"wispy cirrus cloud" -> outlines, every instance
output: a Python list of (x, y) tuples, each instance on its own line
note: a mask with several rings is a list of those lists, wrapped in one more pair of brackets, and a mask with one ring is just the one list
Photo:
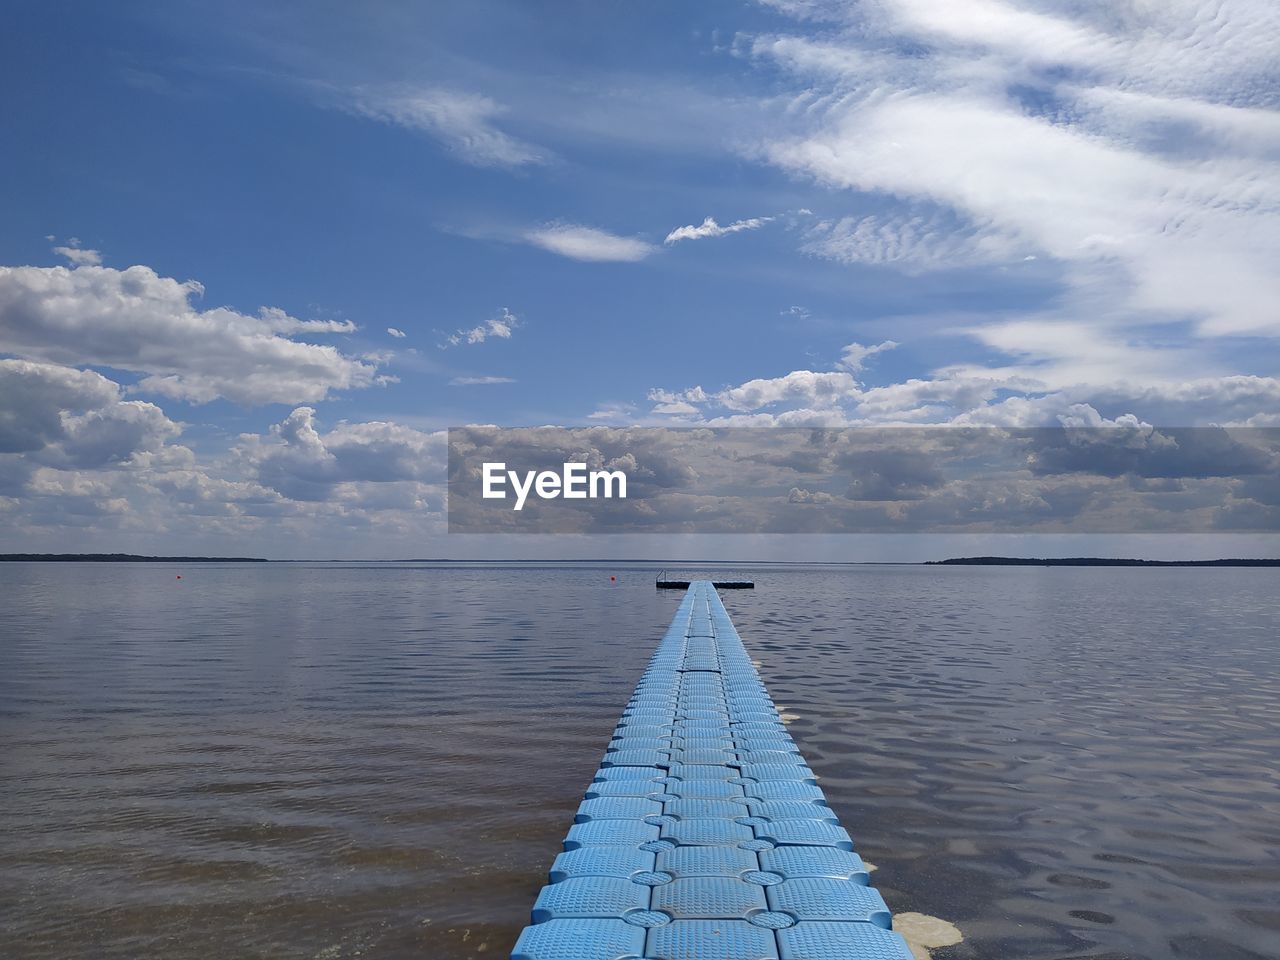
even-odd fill
[(877, 354), (896, 348), (900, 344), (890, 339), (877, 344), (869, 346), (857, 342), (851, 343), (844, 347), (841, 353), (840, 366), (852, 373), (858, 373), (863, 369), (868, 359)]
[(1054, 300), (1013, 318), (995, 310), (989, 321), (966, 326), (973, 340), (1010, 358), (986, 371), (992, 379), (1038, 379), (1046, 390), (1103, 391), (1134, 377), (1163, 392), (1183, 380), (1236, 374), (1258, 356), (1243, 349), (1244, 338), (1280, 338), (1280, 277), (1271, 265), (1280, 260), (1280, 113), (1276, 112), (1274, 38), (1280, 26), (1273, 4), (1260, 0), (1220, 4), (1189, 0), (1156, 6), (1084, 7), (1066, 2), (881, 0), (863, 5), (823, 0), (769, 0), (797, 21), (793, 30), (737, 38), (735, 52), (790, 77), (792, 88), (774, 128), (759, 139), (759, 158), (866, 211), (817, 221), (800, 234), (802, 251), (835, 261), (919, 273), (960, 267), (985, 270), (993, 293), (1004, 287), (1002, 273), (1032, 260), (1062, 286)]
[(452, 386), (475, 386), (509, 384), (517, 382), (514, 378), (502, 376), (458, 376), (451, 379), (448, 383)]
[(577, 224), (554, 223), (525, 232), (522, 237), (525, 242), (561, 256), (580, 261), (595, 262), (637, 262), (653, 254), (658, 248), (643, 239), (617, 235), (601, 229)]
[(587, 419), (595, 421), (607, 421), (630, 422), (634, 417), (636, 410), (635, 404), (622, 402), (608, 402), (600, 404), (591, 413), (587, 414)]
[(547, 162), (547, 152), (499, 129), (498, 122), (508, 109), (489, 97), (476, 93), (439, 88), (404, 89), (394, 88), (378, 90), (363, 89), (355, 92), (347, 102), (348, 109), (359, 115), (426, 134), (439, 142), (465, 162), (474, 166), (515, 168)]
[(735, 233), (756, 229), (774, 221), (775, 217), (760, 217), (738, 220), (724, 226), (719, 225), (715, 219), (708, 215), (701, 225), (687, 225), (672, 230), (665, 239), (664, 244), (671, 245), (686, 240), (694, 240), (708, 238), (716, 238)]
[(907, 273), (981, 265), (1006, 263), (1035, 257), (1027, 252), (1034, 247), (990, 227), (980, 227), (942, 211), (908, 210), (816, 221), (802, 233), (801, 252), (844, 263), (892, 267)]

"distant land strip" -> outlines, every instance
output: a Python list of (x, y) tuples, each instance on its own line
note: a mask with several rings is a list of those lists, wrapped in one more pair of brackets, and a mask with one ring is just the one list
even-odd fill
[(0, 554), (0, 561), (105, 562), (269, 562), (264, 558), (238, 557), (168, 556), (149, 556), (118, 553), (62, 554), (12, 553), (14, 554)]
[(1280, 559), (1252, 558), (1243, 558), (1200, 560), (1151, 560), (1120, 558), (1074, 557), (1068, 558), (1028, 558), (983, 556), (979, 557), (952, 558), (938, 561), (925, 561), (925, 565), (1052, 566), (1108, 566), (1195, 567), (1280, 567)]
[(626, 558), (508, 560), (492, 559), (430, 558), (395, 560), (294, 559), (274, 560), (258, 557), (184, 556), (156, 556), (119, 553), (0, 553), (0, 561), (57, 562), (256, 563), (433, 563), (539, 565), (625, 563), (665, 564), (669, 567), (706, 565), (745, 566), (823, 565), (830, 566), (890, 565), (897, 566), (939, 565), (1004, 566), (1111, 566), (1184, 567), (1280, 567), (1280, 558), (1235, 558), (1204, 560), (1148, 560), (1128, 558), (1070, 557), (1065, 558), (969, 557), (924, 561), (782, 561), (666, 560)]

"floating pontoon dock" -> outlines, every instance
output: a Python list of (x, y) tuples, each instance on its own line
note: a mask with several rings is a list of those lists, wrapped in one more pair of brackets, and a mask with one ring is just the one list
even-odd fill
[[(666, 577), (666, 571), (664, 570), (659, 573), (655, 584), (657, 589), (687, 589), (698, 581), (686, 579), (674, 579)], [(738, 580), (718, 580), (710, 581), (710, 585), (716, 589), (754, 589), (755, 583), (751, 580), (742, 579)]]
[[(726, 581), (715, 581), (712, 585), (717, 589), (754, 589), (754, 582), (749, 580), (728, 580)], [(686, 589), (700, 581), (659, 579), (656, 584), (657, 589)]]
[(532, 921), (516, 942), (511, 960), (912, 960), (908, 947), (891, 928), (891, 915), (879, 893), (868, 885), (868, 872), (781, 721), (711, 581), (693, 581), (625, 710), (532, 912)]

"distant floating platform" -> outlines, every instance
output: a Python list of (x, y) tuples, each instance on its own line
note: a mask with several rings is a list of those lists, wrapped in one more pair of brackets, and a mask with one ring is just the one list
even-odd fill
[[(710, 582), (715, 589), (755, 589), (754, 581), (748, 580), (715, 580)], [(656, 584), (657, 589), (688, 589), (694, 581), (689, 580), (657, 579)]]

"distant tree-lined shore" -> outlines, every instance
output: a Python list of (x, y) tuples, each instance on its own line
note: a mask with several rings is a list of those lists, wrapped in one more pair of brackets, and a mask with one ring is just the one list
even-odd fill
[(1150, 560), (1123, 558), (1076, 557), (1070, 558), (1028, 558), (983, 556), (979, 557), (952, 558), (938, 561), (926, 561), (924, 565), (983, 565), (1032, 566), (1127, 566), (1176, 567), (1280, 567), (1280, 559), (1235, 558), (1203, 560)]
[[(1280, 558), (1235, 558), (1200, 560), (1149, 560), (1130, 558), (1072, 557), (1064, 558), (1036, 558), (981, 556), (927, 561), (916, 563), (896, 561), (892, 565), (1080, 566), (1217, 567), (1280, 567)], [(0, 553), (0, 561), (77, 562), (217, 562), (258, 563), (299, 561), (272, 561), (261, 557), (156, 556), (119, 553)], [(441, 563), (458, 562), (481, 563), (547, 563), (543, 560), (452, 560), (447, 557), (389, 561), (362, 561), (396, 563)], [(554, 563), (673, 562), (637, 558), (596, 558), (588, 560), (563, 560), (549, 561)], [(770, 561), (729, 561), (735, 565), (770, 564)], [(723, 561), (705, 560), (701, 561), (674, 561), (686, 564), (715, 564)], [(848, 565), (875, 565), (876, 561), (854, 561)], [(790, 565), (798, 562), (786, 561)], [(350, 562), (338, 560), (330, 562)]]
[(51, 554), (31, 553), (0, 554), (0, 561), (87, 562), (268, 562), (265, 558), (237, 557), (171, 556), (153, 556), (118, 553)]

